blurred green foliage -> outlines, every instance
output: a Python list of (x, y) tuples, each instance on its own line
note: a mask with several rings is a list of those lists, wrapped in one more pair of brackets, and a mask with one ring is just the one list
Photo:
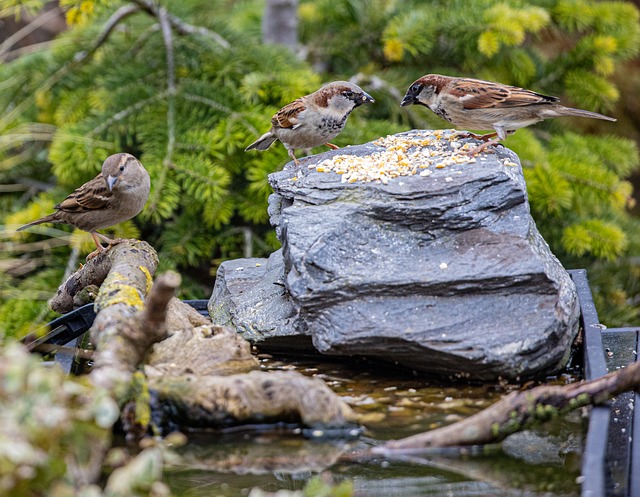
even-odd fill
[(119, 408), (106, 392), (86, 382), (65, 381), (65, 374), (59, 369), (45, 366), (40, 359), (30, 355), (25, 349), (15, 343), (0, 350), (0, 415), (2, 422), (0, 429), (0, 493), (17, 497), (27, 497), (41, 495), (62, 496), (71, 495), (82, 483), (95, 480), (100, 474), (103, 456), (110, 446), (112, 438), (111, 428), (119, 416)]
[[(279, 246), (267, 219), (268, 175), (288, 161), (285, 149), (278, 143), (266, 152), (244, 152), (244, 148), (268, 128), (271, 115), (281, 106), (333, 79), (353, 79), (376, 98), (377, 103), (353, 114), (336, 144), (360, 143), (406, 129), (451, 127), (424, 108), (401, 109), (398, 102), (409, 84), (423, 74), (434, 72), (495, 80), (562, 97), (566, 104), (619, 116), (617, 83), (638, 69), (629, 64), (640, 48), (639, 12), (632, 3), (588, 0), (307, 0), (299, 3), (301, 57), (281, 47), (261, 44), (261, 0), (162, 0), (168, 12), (195, 26), (207, 28), (224, 39), (205, 33), (182, 34), (174, 28), (169, 40), (159, 26), (158, 18), (143, 9), (122, 19), (98, 48), (96, 44), (107, 20), (127, 3), (113, 0), (63, 0), (70, 28), (47, 47), (0, 65), (0, 185), (7, 191), (0, 199), (3, 255), (0, 259), (0, 328), (9, 335), (22, 334), (29, 323), (50, 318), (42, 298), (60, 282), (72, 248), (90, 251), (89, 235), (68, 236), (69, 229), (47, 227), (16, 235), (14, 228), (44, 214), (70, 191), (97, 174), (102, 161), (111, 153), (126, 151), (138, 156), (152, 175), (152, 191), (146, 208), (137, 218), (109, 231), (116, 236), (141, 236), (158, 249), (162, 270), (176, 268), (186, 276), (183, 297), (208, 297), (216, 267), (223, 260), (251, 254), (263, 257)], [(542, 234), (566, 267), (587, 267), (602, 320), (610, 326), (638, 322), (640, 307), (638, 299), (640, 224), (629, 213), (632, 189), (627, 179), (639, 163), (637, 145), (624, 137), (624, 125), (568, 118), (549, 121), (518, 132), (506, 142), (523, 160), (533, 215)], [(0, 12), (11, 13), (17, 3), (36, 9), (41, 2), (0, 0)]]
[[(111, 392), (90, 382), (87, 377), (69, 379), (61, 369), (46, 364), (16, 343), (0, 349), (0, 477), (0, 494), (15, 497), (70, 497), (74, 496), (97, 497), (149, 497), (170, 496), (170, 490), (160, 481), (165, 460), (173, 457), (168, 448), (169, 440), (179, 438), (174, 436), (167, 439), (167, 444), (159, 443), (131, 455), (124, 447), (112, 448), (113, 426), (120, 418), (120, 407), (111, 397)], [(97, 484), (98, 480), (104, 482), (104, 491)], [(107, 469), (112, 473), (105, 477)]]

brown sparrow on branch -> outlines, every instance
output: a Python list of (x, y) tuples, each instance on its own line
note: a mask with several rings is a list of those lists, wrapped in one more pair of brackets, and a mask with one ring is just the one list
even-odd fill
[(328, 142), (339, 134), (343, 129), (350, 113), (358, 106), (367, 103), (373, 103), (374, 99), (358, 86), (347, 81), (336, 81), (326, 85), (315, 92), (297, 99), (279, 110), (271, 119), (272, 128), (244, 150), (267, 150), (275, 140), (280, 140), (288, 151), (288, 155), (293, 159), (295, 164), (300, 165), (295, 156), (295, 149), (308, 149), (324, 144), (334, 149), (340, 148)]
[[(529, 90), (493, 82), (467, 78), (460, 78), (431, 74), (422, 77), (414, 82), (407, 91), (400, 105), (405, 106), (416, 104), (426, 106), (437, 115), (458, 127), (476, 130), (494, 129), (496, 133), (491, 133), (479, 136), (472, 133), (468, 135), (486, 142), (468, 152), (471, 156), (478, 153), (487, 147), (505, 139), (507, 134), (548, 118), (567, 116), (583, 117), (615, 121), (616, 119), (597, 113), (563, 106), (559, 104), (559, 98), (540, 94)], [(497, 135), (497, 139), (489, 139)]]
[(30, 226), (48, 222), (68, 224), (90, 233), (98, 250), (89, 254), (88, 260), (104, 250), (97, 237), (107, 240), (110, 246), (113, 241), (96, 231), (121, 223), (132, 218), (140, 212), (146, 203), (150, 190), (150, 177), (143, 165), (132, 155), (125, 153), (108, 156), (104, 162), (100, 174), (77, 189), (55, 207), (56, 212), (18, 228), (18, 232)]

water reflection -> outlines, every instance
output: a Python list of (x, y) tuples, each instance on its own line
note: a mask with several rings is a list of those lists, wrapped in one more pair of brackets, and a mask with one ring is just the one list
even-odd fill
[(442, 386), (400, 371), (384, 369), (383, 374), (375, 363), (359, 362), (345, 366), (339, 363), (321, 362), (316, 358), (283, 363), (265, 355), (262, 359), (264, 369), (295, 369), (310, 376), (320, 376), (360, 414), (366, 427), (366, 435), (356, 440), (308, 440), (293, 426), (251, 427), (233, 432), (201, 432), (188, 434), (190, 443), (181, 450), (181, 462), (167, 471), (167, 480), (175, 495), (185, 497), (215, 496), (226, 497), (246, 496), (254, 486), (273, 493), (279, 489), (300, 490), (313, 475), (322, 474), (337, 482), (346, 479), (352, 479), (355, 497), (481, 496), (529, 496), (562, 497), (579, 495), (580, 454), (583, 435), (583, 422), (579, 415), (547, 424), (542, 428), (519, 434), (504, 444), (504, 449), (494, 446), (474, 452), (453, 450), (421, 452), (388, 459), (365, 456), (366, 450), (380, 441), (403, 437), (450, 423), (481, 410), (515, 387), (507, 385), (457, 386)]

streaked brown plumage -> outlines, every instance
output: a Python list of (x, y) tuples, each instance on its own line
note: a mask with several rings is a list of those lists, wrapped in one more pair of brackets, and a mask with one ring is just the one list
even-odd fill
[(55, 206), (56, 212), (20, 227), (19, 231), (31, 226), (46, 223), (64, 223), (89, 232), (94, 239), (97, 249), (92, 255), (104, 250), (98, 239), (98, 235), (109, 242), (112, 241), (96, 231), (118, 224), (134, 217), (141, 211), (147, 201), (150, 190), (150, 178), (144, 166), (132, 155), (125, 153), (110, 155), (104, 162), (100, 174), (80, 187)]
[(355, 84), (345, 81), (336, 81), (326, 85), (315, 92), (297, 99), (279, 110), (271, 119), (272, 128), (244, 150), (267, 150), (275, 140), (280, 140), (288, 151), (288, 154), (298, 166), (299, 162), (295, 156), (295, 149), (303, 149), (307, 150), (324, 144), (334, 149), (339, 148), (328, 142), (337, 136), (343, 129), (350, 113), (358, 106), (367, 103), (373, 103), (374, 99)]
[[(468, 153), (478, 153), (489, 145), (493, 145), (506, 138), (506, 134), (549, 118), (568, 116), (582, 117), (616, 121), (616, 119), (594, 112), (562, 106), (557, 97), (545, 95), (521, 88), (488, 81), (466, 78), (451, 77), (434, 74), (429, 74), (418, 79), (408, 89), (400, 105), (405, 106), (416, 104), (426, 106), (440, 117), (450, 122), (457, 127), (475, 130), (485, 130), (492, 129), (496, 132), (480, 136), (471, 135), (486, 142)], [(488, 140), (497, 135), (497, 139)]]

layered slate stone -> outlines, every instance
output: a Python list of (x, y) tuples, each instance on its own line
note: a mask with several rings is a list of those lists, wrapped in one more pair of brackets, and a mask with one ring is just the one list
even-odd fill
[(214, 290), (208, 304), (208, 311), (214, 323), (236, 329), (246, 340), (282, 350), (288, 349), (306, 351), (312, 349), (311, 341), (298, 317), (298, 310), (285, 288), (282, 251), (278, 250), (267, 259), (258, 258), (238, 259), (223, 262), (218, 270)]
[[(377, 181), (343, 181), (344, 175), (317, 171), (315, 166), (338, 156), (374, 157), (384, 146), (371, 143), (333, 151), (305, 159), (298, 169), (291, 164), (269, 177), (275, 193), (270, 200), (269, 212), (282, 244), (282, 268), (270, 267), (284, 282), (287, 317), (279, 326), (288, 336), (301, 330), (311, 335), (315, 348), (325, 354), (373, 357), (429, 373), (482, 380), (536, 376), (557, 371), (565, 362), (577, 331), (579, 313), (574, 285), (537, 230), (529, 211), (523, 175), (516, 156), (506, 149), (498, 149), (496, 154), (483, 154), (474, 161), (431, 162), (428, 176), (415, 166), (416, 174)], [(403, 158), (422, 164), (421, 155), (429, 154), (429, 147), (415, 147)], [(419, 140), (428, 133), (415, 131), (399, 135), (401, 139)], [(216, 288), (229, 285), (227, 268), (218, 277)], [(233, 308), (257, 305), (253, 297)], [(338, 159), (348, 171), (349, 158)], [(273, 337), (273, 324), (265, 337)], [(254, 288), (262, 278), (257, 273)], [(230, 323), (241, 329), (231, 316)]]

